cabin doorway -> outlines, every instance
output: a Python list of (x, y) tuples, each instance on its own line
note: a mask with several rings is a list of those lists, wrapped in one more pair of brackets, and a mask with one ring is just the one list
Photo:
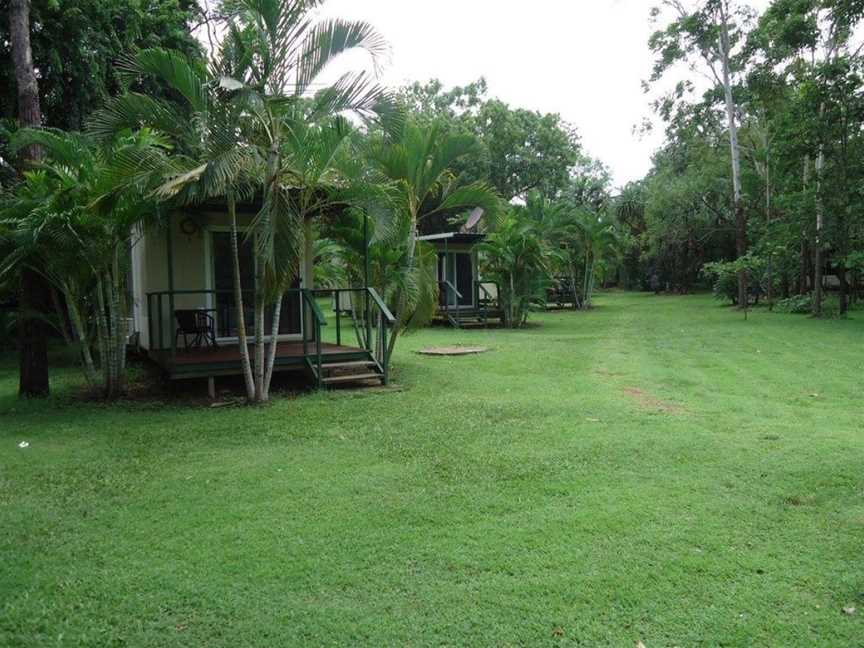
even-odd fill
[[(211, 306), (216, 324), (217, 339), (221, 341), (235, 341), (238, 337), (238, 315), (234, 297), (233, 262), (230, 231), (214, 229), (207, 232), (208, 238), (208, 270), (211, 290), (216, 291), (211, 300)], [(244, 316), (247, 335), (254, 335), (255, 318), (254, 305), (255, 275), (255, 259), (250, 241), (244, 241), (241, 233), (239, 253), (241, 284), (244, 295)], [(301, 296), (296, 292), (290, 292), (283, 298), (278, 335), (280, 339), (299, 339), (302, 335)], [(265, 312), (265, 335), (272, 336), (273, 307), (268, 307)], [(291, 288), (297, 289), (301, 286), (299, 277)]]
[(450, 290), (440, 290), (440, 303), (442, 307), (471, 309), (475, 307), (474, 298), (474, 283), (475, 279), (473, 255), (469, 252), (448, 252), (438, 254), (438, 266), (439, 282), (449, 282), (462, 295), (458, 297)]

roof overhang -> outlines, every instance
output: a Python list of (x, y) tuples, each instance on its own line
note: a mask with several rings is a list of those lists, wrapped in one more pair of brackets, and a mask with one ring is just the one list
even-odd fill
[(473, 245), (482, 242), (485, 238), (484, 234), (453, 232), (447, 233), (437, 234), (418, 237), (418, 240), (431, 243), (437, 243), (435, 242)]

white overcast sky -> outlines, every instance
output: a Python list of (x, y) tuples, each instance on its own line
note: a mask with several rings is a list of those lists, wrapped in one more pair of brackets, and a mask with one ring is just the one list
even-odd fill
[[(633, 127), (651, 114), (649, 99), (642, 91), (641, 82), (649, 77), (653, 60), (646, 43), (653, 29), (649, 19), (650, 8), (658, 3), (654, 0), (491, 0), (328, 0), (322, 15), (369, 21), (388, 39), (393, 51), (391, 64), (385, 69), (383, 82), (394, 86), (437, 78), (449, 86), (466, 84), (483, 76), (488, 80), (490, 94), (516, 106), (547, 112), (557, 112), (578, 127), (587, 152), (607, 163), (617, 184), (640, 178), (649, 170), (651, 154), (662, 142), (662, 128), (643, 141), (633, 133)], [(752, 4), (764, 7), (769, 0), (757, 0)]]

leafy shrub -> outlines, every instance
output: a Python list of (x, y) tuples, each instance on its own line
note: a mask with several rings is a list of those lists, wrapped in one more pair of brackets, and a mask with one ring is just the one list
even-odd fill
[(799, 314), (806, 314), (811, 312), (812, 306), (812, 297), (808, 294), (803, 295), (795, 295), (777, 302), (774, 307), (775, 311), (782, 313)]
[[(767, 262), (764, 258), (753, 255), (748, 255), (734, 261), (707, 263), (702, 269), (702, 273), (712, 284), (712, 289), (716, 299), (737, 305), (738, 299), (738, 272), (743, 269), (747, 274), (747, 281), (750, 295), (758, 298), (766, 293), (770, 279), (767, 270)], [(778, 287), (776, 275), (774, 281), (775, 291)]]
[(703, 274), (712, 282), (712, 290), (715, 298), (722, 301), (728, 301), (734, 304), (737, 303), (738, 292), (737, 273), (737, 266), (732, 262), (716, 262), (707, 264), (703, 268)]

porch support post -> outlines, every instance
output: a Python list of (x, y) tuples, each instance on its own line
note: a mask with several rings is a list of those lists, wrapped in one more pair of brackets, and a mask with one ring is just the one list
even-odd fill
[(364, 297), (366, 330), (366, 340), (367, 350), (374, 351), (374, 345), (372, 339), (372, 328), (370, 308), (370, 296), (369, 291), (370, 285), (369, 278), (370, 274), (369, 261), (369, 245), (370, 247), (368, 224), (368, 215), (364, 209), (363, 220), (363, 229), (364, 249), (363, 253), (364, 263)]
[[(304, 231), (303, 264), (303, 279), (302, 283), (303, 287), (310, 291), (315, 290), (314, 273), (314, 239), (313, 224), (311, 218), (306, 218), (303, 224)], [(313, 331), (313, 314), (310, 308), (306, 308), (305, 302), (301, 300), (303, 306), (304, 316), (304, 337)], [(315, 294), (310, 292), (310, 299), (315, 299)]]
[(368, 290), (370, 286), (369, 279), (370, 272), (369, 265), (369, 242), (368, 219), (368, 215), (364, 210), (363, 222), (364, 260), (364, 289)]
[(167, 258), (168, 286), (169, 293), (168, 298), (169, 313), (168, 316), (169, 335), (171, 348), (171, 357), (172, 371), (176, 362), (176, 335), (174, 335), (172, 330), (174, 321), (175, 303), (174, 262), (173, 236), (171, 212), (169, 211), (166, 218), (166, 223), (167, 227), (166, 232)]

